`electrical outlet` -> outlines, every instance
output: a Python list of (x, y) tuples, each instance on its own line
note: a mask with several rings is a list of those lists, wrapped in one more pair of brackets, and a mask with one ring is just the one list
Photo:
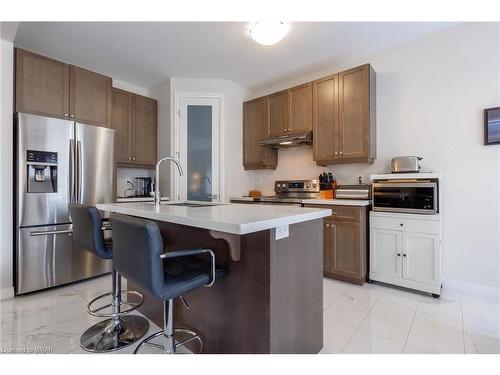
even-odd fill
[(275, 228), (275, 239), (278, 240), (280, 239), (289, 237), (289, 225), (282, 225)]

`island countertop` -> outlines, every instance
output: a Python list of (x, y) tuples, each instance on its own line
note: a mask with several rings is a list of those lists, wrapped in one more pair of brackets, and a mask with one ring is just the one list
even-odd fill
[(292, 206), (270, 205), (224, 204), (200, 206), (196, 207), (178, 206), (179, 202), (162, 203), (158, 208), (151, 202), (120, 204), (98, 204), (97, 208), (101, 210), (144, 218), (217, 231), (240, 235), (251, 233), (287, 225), (323, 218), (332, 215), (331, 209), (315, 208), (305, 208)]

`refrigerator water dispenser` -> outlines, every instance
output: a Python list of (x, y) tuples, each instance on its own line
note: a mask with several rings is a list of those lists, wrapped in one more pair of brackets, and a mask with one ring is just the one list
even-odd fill
[(57, 192), (57, 152), (52, 152), (31, 150), (27, 150), (27, 156), (26, 160), (27, 168), (27, 193), (53, 193)]

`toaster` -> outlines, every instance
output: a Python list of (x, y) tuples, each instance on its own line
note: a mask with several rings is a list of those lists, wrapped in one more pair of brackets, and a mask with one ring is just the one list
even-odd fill
[(421, 157), (415, 156), (399, 156), (401, 157), (396, 157), (391, 160), (391, 173), (418, 173), (421, 167), (420, 164)]
[(335, 191), (335, 199), (356, 199), (360, 200), (367, 199), (371, 199), (371, 185), (365, 184), (361, 184), (357, 185), (339, 185)]

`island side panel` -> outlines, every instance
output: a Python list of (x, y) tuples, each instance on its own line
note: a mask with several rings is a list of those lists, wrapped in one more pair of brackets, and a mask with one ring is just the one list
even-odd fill
[[(270, 229), (241, 236), (241, 259), (238, 263), (231, 260), (226, 242), (220, 239), (212, 239), (208, 230), (163, 222), (157, 222), (164, 239), (166, 250), (171, 251), (193, 248), (210, 248), (215, 252), (218, 265), (227, 269), (228, 273), (210, 288), (200, 288), (184, 296), (190, 305), (189, 311), (184, 307), (180, 300), (175, 299), (174, 323), (175, 327), (191, 328), (200, 334), (204, 340), (204, 353), (270, 353)], [(145, 294), (145, 301), (139, 311), (162, 328), (163, 324), (162, 302), (146, 294), (130, 281), (127, 287)]]
[(323, 231), (322, 219), (290, 225), (289, 230), (289, 237), (275, 241), (275, 229), (271, 230), (271, 353), (318, 353), (323, 347)]

